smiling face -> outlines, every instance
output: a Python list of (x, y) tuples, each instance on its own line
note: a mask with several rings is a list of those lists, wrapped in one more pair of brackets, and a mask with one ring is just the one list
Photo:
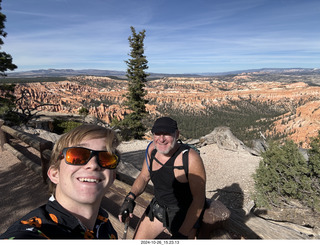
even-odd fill
[(172, 134), (163, 132), (165, 133), (160, 132), (158, 133), (154, 133), (153, 137), (154, 145), (158, 152), (165, 155), (168, 155), (171, 151), (175, 147), (177, 138), (178, 138), (179, 133), (177, 130), (176, 132)]
[[(99, 205), (109, 186), (111, 186), (115, 177), (115, 170), (106, 169), (99, 166), (97, 160), (97, 156), (93, 156), (86, 165), (78, 166), (73, 166), (66, 163), (64, 158), (60, 161), (60, 168), (50, 167), (48, 174), (51, 181), (56, 184), (55, 198), (63, 207), (72, 207), (80, 204)], [(79, 144), (75, 145), (98, 151), (106, 150), (106, 138), (90, 139), (84, 138)]]

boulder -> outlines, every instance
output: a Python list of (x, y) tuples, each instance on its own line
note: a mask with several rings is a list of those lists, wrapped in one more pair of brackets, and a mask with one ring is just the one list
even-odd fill
[(221, 126), (222, 127), (217, 127), (209, 134), (204, 136), (199, 139), (201, 146), (213, 144), (217, 144), (220, 148), (237, 151), (240, 150), (246, 150), (250, 149), (246, 146), (245, 146), (243, 142), (234, 136), (229, 127)]

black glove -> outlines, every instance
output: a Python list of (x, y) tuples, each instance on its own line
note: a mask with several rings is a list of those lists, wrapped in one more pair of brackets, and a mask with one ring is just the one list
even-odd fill
[(122, 215), (122, 222), (124, 222), (130, 213), (133, 213), (134, 208), (136, 204), (134, 200), (134, 199), (131, 198), (127, 196), (126, 197), (119, 211), (119, 215)]
[(188, 236), (186, 236), (182, 234), (179, 232), (175, 232), (174, 234), (173, 232), (171, 239), (176, 239), (177, 240), (184, 239), (188, 239)]

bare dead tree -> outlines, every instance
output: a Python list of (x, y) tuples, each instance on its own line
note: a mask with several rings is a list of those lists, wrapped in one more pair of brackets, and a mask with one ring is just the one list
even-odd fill
[[(48, 103), (44, 103), (38, 100), (34, 100), (29, 90), (23, 89), (25, 90), (21, 90), (21, 96), (15, 101), (16, 107), (14, 111), (18, 115), (21, 120), (21, 122), (26, 124), (28, 122), (32, 119), (39, 117), (37, 114), (43, 110), (39, 110), (39, 108), (46, 106), (57, 106), (56, 104)], [(34, 103), (30, 104), (31, 100)]]

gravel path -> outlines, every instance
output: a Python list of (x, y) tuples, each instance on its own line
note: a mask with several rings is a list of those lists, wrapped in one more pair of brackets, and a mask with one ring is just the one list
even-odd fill
[(1, 195), (0, 202), (0, 217), (1, 221), (0, 226), (0, 235), (15, 221), (33, 209), (34, 209), (47, 202), (49, 195), (46, 187), (43, 183), (42, 177), (26, 167), (26, 165), (21, 163), (10, 151), (0, 151), (0, 191)]

